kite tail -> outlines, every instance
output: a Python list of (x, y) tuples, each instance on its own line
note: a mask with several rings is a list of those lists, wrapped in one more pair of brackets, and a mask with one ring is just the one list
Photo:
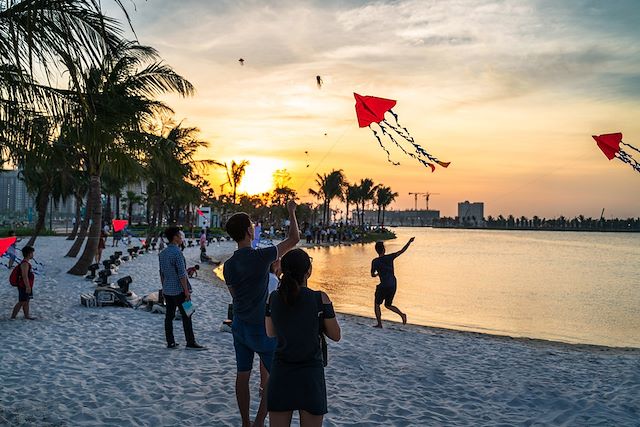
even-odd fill
[(382, 124), (383, 122), (388, 125), (390, 124), (385, 120), (378, 123), (384, 135), (386, 135), (397, 147), (401, 149), (402, 152), (411, 157), (415, 159), (425, 166), (430, 167), (432, 172), (435, 170), (435, 166), (432, 164), (426, 161), (421, 157), (413, 153), (408, 152), (393, 136), (390, 132), (389, 133)]
[(639, 162), (624, 151), (620, 150), (617, 154), (619, 159), (625, 163), (629, 164), (636, 172), (640, 172), (640, 162)]
[(395, 166), (397, 166), (401, 164), (399, 162), (395, 162), (391, 159), (391, 155), (389, 151), (383, 144), (377, 132), (369, 125), (369, 127), (372, 131), (378, 142), (381, 148), (386, 152), (387, 156), (387, 160)]
[(637, 148), (627, 143), (621, 141), (620, 144), (627, 146), (639, 153), (640, 153), (640, 149)]
[(427, 157), (431, 162), (437, 163), (441, 166), (445, 168), (449, 166), (451, 162), (446, 162), (440, 161), (434, 156), (430, 154), (422, 147), (416, 143), (414, 138), (409, 134), (408, 130), (400, 125), (397, 120), (397, 115), (393, 111), (389, 110), (396, 120), (396, 124), (399, 126), (394, 126), (394, 125), (385, 120), (384, 122), (400, 136), (412, 144), (414, 148), (418, 154)]

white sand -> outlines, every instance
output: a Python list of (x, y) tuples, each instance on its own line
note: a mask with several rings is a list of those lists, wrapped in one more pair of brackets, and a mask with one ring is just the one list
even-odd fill
[[(64, 273), (76, 260), (61, 257), (72, 243), (61, 238), (39, 238), (36, 245), (36, 259), (46, 264), (46, 275), (37, 277), (32, 312), (39, 320), (8, 320), (18, 292), (8, 284), (6, 269), (0, 275), (0, 425), (119, 425), (240, 425), (234, 394), (235, 365), (231, 334), (218, 332), (230, 298), (224, 287), (194, 279), (194, 327), (197, 340), (209, 349), (204, 352), (185, 351), (181, 322), (174, 323), (175, 337), (182, 343), (179, 351), (165, 348), (163, 316), (125, 308), (84, 308), (79, 305), (79, 293), (93, 290), (89, 281)], [(415, 425), (636, 425), (640, 423), (640, 352), (576, 346), (495, 337), (387, 323), (389, 327), (381, 331), (370, 327), (372, 320), (339, 314), (344, 341), (329, 346), (330, 364), (326, 371), (330, 411), (325, 420), (326, 426)], [(117, 276), (132, 275), (131, 290), (141, 295), (159, 289), (157, 255), (149, 254), (122, 266)], [(209, 247), (208, 254), (221, 258), (233, 251), (233, 244)], [(199, 253), (197, 247), (186, 250), (187, 259), (195, 261)], [(257, 374), (251, 391), (257, 394)], [(104, 255), (114, 252), (109, 246)]]

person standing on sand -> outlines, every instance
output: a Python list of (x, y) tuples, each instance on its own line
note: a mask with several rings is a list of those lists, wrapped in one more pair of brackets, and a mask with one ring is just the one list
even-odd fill
[(270, 295), (267, 307), (265, 320), (267, 333), (270, 337), (277, 337), (278, 343), (269, 379), (267, 404), (271, 427), (290, 427), (293, 411), (299, 411), (301, 427), (310, 427), (321, 426), (327, 410), (327, 399), (322, 350), (318, 335), (323, 334), (337, 343), (341, 337), (341, 331), (330, 299), (324, 292), (311, 290), (307, 286), (307, 282), (312, 273), (312, 259), (303, 249), (294, 249), (282, 257), (281, 265), (283, 273), (279, 288)]
[[(102, 253), (106, 246), (107, 232), (106, 233), (103, 228), (103, 230), (101, 230), (99, 239), (98, 246), (95, 258), (97, 264), (98, 263), (99, 264), (101, 260)], [(106, 225), (105, 228), (107, 227)]]
[[(265, 311), (268, 294), (269, 271), (272, 263), (297, 245), (300, 239), (297, 221), (295, 213), (296, 203), (292, 200), (287, 203), (290, 227), (287, 238), (276, 246), (255, 249), (251, 247), (254, 236), (254, 226), (248, 214), (241, 212), (230, 217), (225, 226), (227, 232), (239, 247), (224, 264), (223, 275), (233, 300), (233, 310), (232, 329), (237, 368), (236, 385), (236, 396), (243, 427), (251, 426), (249, 410), (250, 402), (249, 380), (253, 364), (254, 353), (258, 354), (265, 368), (270, 370), (277, 341), (267, 336), (265, 328)], [(260, 404), (253, 427), (262, 427), (267, 414), (266, 403), (266, 392), (260, 400)]]
[(401, 317), (403, 324), (407, 324), (407, 316), (403, 312), (393, 305), (393, 301), (397, 288), (397, 280), (394, 273), (394, 260), (406, 251), (415, 239), (413, 236), (400, 251), (391, 254), (385, 255), (385, 247), (382, 241), (376, 242), (375, 247), (378, 257), (373, 260), (371, 266), (371, 277), (379, 277), (380, 281), (376, 288), (374, 303), (374, 310), (377, 322), (373, 327), (382, 328), (380, 305), (384, 302), (386, 308), (396, 313)]
[(18, 279), (18, 286), (19, 298), (18, 302), (14, 307), (12, 312), (11, 319), (15, 319), (21, 308), (24, 314), (24, 319), (34, 320), (34, 317), (30, 316), (29, 311), (30, 300), (33, 299), (33, 287), (35, 278), (30, 261), (34, 256), (34, 248), (30, 246), (26, 246), (22, 249), (23, 259), (19, 266)]
[(186, 349), (202, 350), (206, 349), (195, 341), (192, 325), (191, 317), (187, 315), (183, 305), (184, 301), (190, 301), (191, 297), (191, 289), (188, 281), (185, 260), (183, 255), (179, 247), (182, 243), (182, 236), (178, 227), (170, 227), (165, 230), (165, 235), (169, 242), (167, 246), (159, 255), (160, 277), (162, 285), (163, 296), (166, 304), (165, 327), (165, 335), (168, 349), (175, 349), (178, 345), (175, 341), (173, 333), (173, 323), (176, 307), (180, 310), (186, 342)]
[[(16, 237), (16, 241), (10, 245), (7, 251), (9, 258), (8, 269), (12, 269), (14, 264), (16, 260), (16, 251), (17, 249), (16, 244), (22, 240), (23, 239), (17, 238)], [(9, 237), (13, 237), (17, 234), (12, 229), (9, 233)]]

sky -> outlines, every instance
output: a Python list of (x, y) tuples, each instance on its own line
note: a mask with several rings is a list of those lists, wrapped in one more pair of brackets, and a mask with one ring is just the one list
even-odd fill
[[(156, 47), (166, 62), (195, 85), (198, 93), (192, 98), (166, 97), (179, 120), (201, 129), (202, 138), (211, 144), (200, 156), (221, 161), (250, 160), (242, 191), (257, 192), (269, 190), (273, 170), (286, 168), (292, 176), (291, 186), (308, 202), (307, 189), (314, 186), (315, 174), (341, 168), (351, 183), (366, 177), (390, 187), (400, 195), (392, 209), (414, 208), (414, 199), (408, 192), (432, 192), (429, 206), (447, 216), (456, 216), (458, 201), (484, 201), (486, 215), (598, 217), (604, 207), (606, 217), (640, 217), (640, 175), (618, 160), (607, 161), (590, 135), (622, 131), (628, 143), (640, 145), (640, 1), (498, 1), (494, 0), (406, 1), (281, 1), (139, 0), (129, 10), (138, 41)], [(389, 145), (392, 157), (402, 165), (391, 165), (368, 128), (359, 128), (355, 117), (353, 92), (398, 100), (394, 111), (419, 143), (451, 167), (433, 173)], [(222, 180), (221, 171), (211, 175), (217, 190)], [(316, 74), (324, 79), (322, 89), (316, 86)]]

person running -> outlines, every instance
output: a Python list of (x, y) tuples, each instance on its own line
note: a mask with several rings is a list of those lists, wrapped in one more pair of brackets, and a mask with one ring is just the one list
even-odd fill
[(275, 353), (268, 384), (267, 403), (271, 427), (291, 426), (293, 411), (299, 411), (301, 427), (322, 425), (324, 415), (327, 411), (327, 400), (322, 349), (319, 338), (321, 332), (336, 343), (341, 337), (341, 331), (330, 299), (324, 292), (311, 290), (307, 286), (307, 282), (312, 273), (312, 260), (303, 249), (294, 249), (282, 257), (281, 264), (283, 273), (279, 288), (271, 294), (267, 306), (265, 319), (267, 334), (278, 339), (278, 345)]
[(165, 335), (168, 349), (175, 349), (178, 345), (175, 341), (173, 331), (173, 320), (175, 316), (176, 307), (180, 310), (186, 342), (186, 349), (204, 350), (204, 348), (195, 341), (192, 325), (191, 317), (186, 314), (183, 303), (191, 300), (191, 289), (188, 281), (185, 260), (183, 255), (179, 247), (182, 242), (182, 235), (177, 227), (168, 227), (165, 231), (165, 235), (169, 243), (165, 249), (159, 254), (160, 277), (162, 285), (163, 296), (166, 304), (165, 327)]
[[(279, 256), (284, 254), (294, 247), (300, 239), (297, 221), (295, 214), (296, 205), (295, 201), (288, 201), (287, 206), (289, 215), (290, 227), (288, 237), (276, 246), (256, 249), (251, 248), (255, 229), (248, 214), (241, 212), (230, 217), (225, 226), (227, 232), (239, 247), (224, 264), (223, 275), (233, 300), (233, 310), (232, 329), (237, 368), (236, 387), (236, 397), (242, 421), (242, 427), (251, 426), (249, 413), (250, 403), (249, 383), (255, 352), (259, 356), (266, 369), (270, 370), (277, 340), (267, 337), (265, 327), (265, 310), (268, 294), (269, 270), (271, 265)], [(261, 399), (259, 408), (253, 426), (258, 427), (263, 426), (267, 414), (265, 395)]]
[(19, 268), (18, 275), (18, 302), (14, 307), (12, 312), (11, 319), (15, 319), (21, 308), (25, 319), (33, 320), (36, 319), (29, 314), (30, 306), (30, 300), (33, 299), (33, 287), (35, 278), (30, 261), (34, 256), (34, 248), (30, 246), (26, 246), (22, 249), (23, 259), (17, 268)]
[(379, 256), (372, 261), (371, 268), (371, 277), (379, 277), (380, 281), (376, 288), (374, 303), (374, 310), (377, 322), (373, 327), (382, 328), (380, 305), (384, 302), (386, 308), (396, 313), (401, 317), (403, 324), (407, 323), (407, 315), (393, 305), (393, 301), (397, 288), (397, 280), (394, 273), (394, 260), (406, 251), (415, 239), (413, 236), (400, 251), (391, 254), (385, 255), (385, 247), (382, 241), (376, 242), (375, 249)]

